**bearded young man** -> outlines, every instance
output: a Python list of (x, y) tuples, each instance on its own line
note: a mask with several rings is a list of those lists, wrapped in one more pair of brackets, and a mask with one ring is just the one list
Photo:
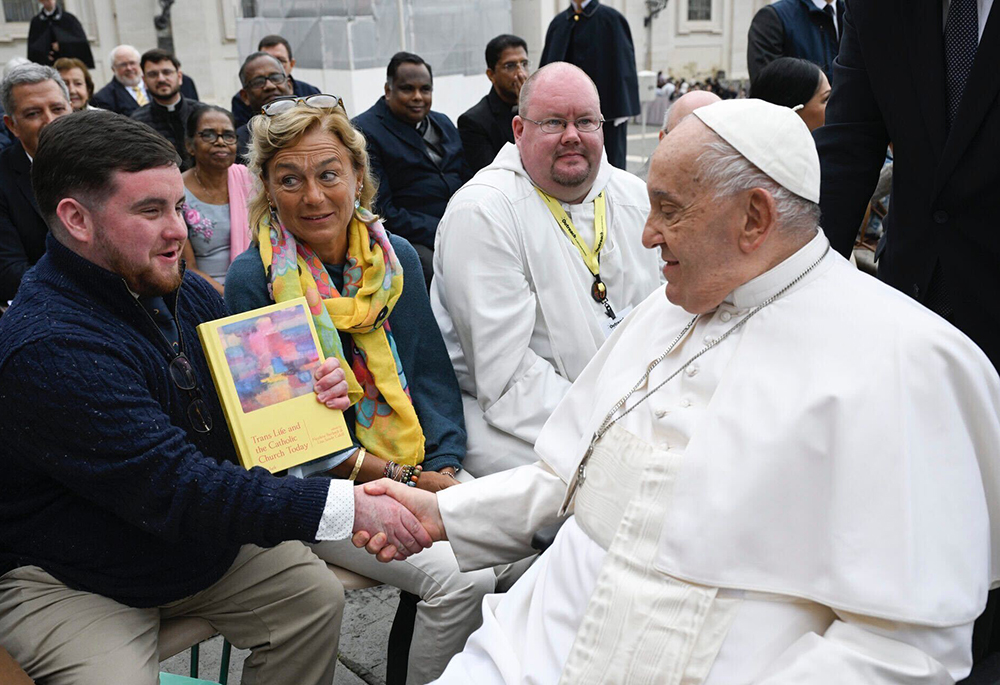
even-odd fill
[[(46, 253), (24, 278), (18, 297), (0, 322), (0, 432), (6, 441), (0, 464), (0, 631), (6, 649), (33, 679), (53, 685), (96, 685), (108, 682), (153, 685), (158, 682), (157, 636), (161, 617), (204, 617), (236, 646), (253, 649), (245, 664), (244, 682), (323, 684), (333, 681), (344, 598), (342, 586), (326, 565), (299, 541), (335, 540), (374, 526), (390, 536), (398, 559), (431, 544), (409, 512), (386, 507), (342, 479), (281, 477), (239, 466), (196, 330), (197, 324), (227, 315), (222, 299), (201, 277), (185, 273), (179, 257), (188, 232), (180, 213), (185, 191), (172, 145), (144, 125), (112, 112), (89, 111), (58, 119), (43, 130), (31, 172), (38, 204), (50, 227)], [(346, 409), (346, 383), (336, 362), (328, 359), (315, 374), (316, 399), (333, 408)]]
[(172, 53), (159, 49), (152, 49), (143, 54), (140, 61), (140, 66), (147, 91), (151, 97), (151, 101), (131, 113), (131, 117), (148, 125), (172, 143), (182, 161), (181, 171), (188, 169), (195, 163), (185, 143), (187, 122), (191, 114), (201, 103), (195, 100), (185, 97), (181, 91), (184, 77), (179, 60)]

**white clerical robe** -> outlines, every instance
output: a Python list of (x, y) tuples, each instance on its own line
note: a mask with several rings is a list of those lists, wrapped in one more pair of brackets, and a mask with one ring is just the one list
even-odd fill
[[(578, 251), (557, 224), (523, 168), (517, 147), (508, 143), (489, 167), (485, 168), (453, 196), (436, 232), (431, 301), (462, 390), (468, 441), (464, 467), (476, 476), (534, 462), (533, 445), (544, 422), (606, 339), (604, 307), (590, 297), (594, 279)], [(617, 315), (642, 302), (662, 281), (657, 253), (642, 248), (640, 236), (650, 207), (644, 184), (632, 175), (611, 166), (602, 154), (601, 166), (593, 187), (580, 205), (562, 204), (587, 245), (594, 244), (594, 198), (603, 190), (607, 202), (607, 240), (600, 254), (600, 274), (607, 287), (610, 305)]]
[[(677, 667), (658, 682), (723, 684), (754, 683), (948, 683), (969, 673), (972, 623), (984, 607), (987, 587), (997, 580), (998, 537), (988, 512), (1000, 503), (996, 453), (1000, 438), (1000, 380), (982, 352), (956, 329), (914, 302), (849, 266), (821, 234), (786, 261), (735, 290), (717, 310), (703, 316), (627, 404), (626, 409), (710, 342), (818, 261), (810, 273), (623, 418), (595, 452), (627, 445), (604, 470), (608, 477), (590, 475), (576, 497), (580, 513), (566, 522), (553, 545), (507, 594), (484, 601), (484, 624), (443, 674), (441, 683), (628, 682), (643, 669), (628, 660), (644, 633), (634, 622), (657, 619), (665, 636), (689, 633)], [(634, 311), (582, 374), (543, 430), (536, 447), (543, 461), (439, 493), (442, 518), (462, 569), (512, 560), (526, 553), (531, 532), (553, 521), (578, 463), (600, 421), (684, 327), (691, 316), (669, 304), (661, 289)], [(616, 474), (633, 474), (640, 467), (628, 463), (633, 439), (649, 446), (670, 486), (642, 505), (653, 521), (654, 551), (641, 572), (669, 587), (652, 612), (641, 597), (628, 597), (631, 583), (606, 572), (609, 555), (627, 532), (615, 513), (580, 521), (586, 488), (610, 488)], [(640, 494), (646, 472), (630, 488)]]

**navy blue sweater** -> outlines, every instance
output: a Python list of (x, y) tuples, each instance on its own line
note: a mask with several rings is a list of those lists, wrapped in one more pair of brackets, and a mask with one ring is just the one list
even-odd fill
[(260, 468), (247, 471), (237, 465), (233, 447), (194, 326), (226, 314), (222, 300), (201, 278), (187, 273), (179, 290), (164, 298), (175, 311), (184, 350), (195, 368), (201, 391), (213, 416), (214, 427), (207, 435), (194, 432), (186, 414), (192, 397), (177, 388), (169, 376), (170, 346), (121, 278), (73, 253), (49, 236), (46, 255), (25, 275), (17, 298), (0, 321), (0, 527), (0, 575), (21, 565), (37, 565), (71, 587), (98, 593), (130, 606), (149, 607), (180, 599), (210, 586), (228, 570), (242, 543), (271, 546), (288, 539), (313, 540), (329, 489), (329, 479), (276, 478)]
[[(446, 347), (430, 306), (418, 257), (414, 249), (405, 239), (389, 234), (390, 241), (404, 272), (404, 288), (388, 318), (402, 367), (409, 385), (411, 398), (425, 437), (425, 469), (435, 471), (447, 466), (460, 467), (466, 451), (466, 436), (460, 390)], [(225, 299), (229, 309), (235, 313), (273, 304), (268, 293), (266, 274), (256, 245), (252, 245), (234, 261), (226, 275)], [(327, 269), (338, 290), (343, 287), (342, 269), (328, 264)], [(341, 334), (346, 360), (351, 361), (350, 336)], [(344, 415), (353, 437), (354, 416), (352, 408)]]

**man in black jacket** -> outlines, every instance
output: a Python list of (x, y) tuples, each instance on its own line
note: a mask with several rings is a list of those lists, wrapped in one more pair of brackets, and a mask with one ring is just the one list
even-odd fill
[(13, 68), (0, 86), (0, 95), (5, 112), (4, 121), (18, 140), (0, 154), (0, 311), (15, 296), (25, 272), (43, 256), (48, 228), (38, 208), (30, 180), (30, 171), (41, 131), (51, 122), (72, 112), (68, 92), (57, 71), (49, 67), (31, 63)]
[(181, 171), (190, 168), (194, 163), (185, 145), (185, 134), (188, 118), (200, 103), (184, 97), (180, 90), (184, 77), (180, 69), (180, 63), (174, 55), (161, 49), (152, 49), (142, 55), (140, 65), (147, 91), (151, 97), (150, 102), (131, 113), (132, 118), (149, 125), (173, 144), (182, 160)]
[(41, 0), (42, 9), (32, 19), (29, 26), (28, 43), (28, 59), (34, 62), (51, 66), (61, 57), (77, 58), (83, 61), (89, 69), (93, 69), (95, 65), (88, 39), (80, 22), (74, 15), (67, 12), (57, 4), (56, 0)]
[(751, 84), (755, 81), (760, 70), (778, 57), (797, 57), (814, 63), (823, 70), (829, 81), (833, 82), (833, 62), (837, 55), (843, 20), (844, 0), (780, 0), (762, 8), (755, 14), (748, 32), (747, 62)]
[[(271, 55), (280, 62), (291, 85), (292, 94), (301, 97), (320, 93), (320, 89), (304, 81), (298, 80), (293, 77), (293, 70), (296, 64), (289, 42), (283, 36), (273, 34), (264, 37), (259, 41), (257, 50)], [(242, 100), (242, 91), (234, 94), (231, 100), (231, 109), (237, 129), (247, 123), (259, 111), (253, 110)]]
[(490, 92), (475, 105), (458, 118), (458, 129), (462, 140), (463, 150), (470, 173), (474, 174), (491, 163), (501, 148), (507, 143), (514, 143), (512, 123), (516, 113), (521, 86), (528, 76), (529, 63), (526, 43), (522, 38), (504, 33), (492, 39), (486, 46), (487, 76), (492, 84)]
[(253, 114), (246, 123), (237, 126), (237, 161), (242, 164), (246, 164), (250, 140), (250, 120), (259, 114), (263, 106), (275, 99), (292, 95), (292, 82), (287, 76), (280, 61), (268, 53), (260, 51), (248, 55), (239, 71), (239, 79), (242, 85), (239, 96), (244, 104)]
[(367, 138), (371, 169), (379, 182), (376, 204), (388, 230), (409, 240), (417, 251), (428, 285), (433, 274), (433, 248), (437, 226), (451, 196), (469, 178), (458, 131), (446, 115), (431, 111), (433, 84), (431, 68), (420, 56), (398, 51), (389, 62), (384, 96), (366, 111), (356, 117), (353, 122)]
[(602, 116), (606, 122), (603, 127), (605, 151), (610, 164), (621, 169), (626, 169), (627, 118), (640, 114), (637, 70), (633, 43), (628, 22), (623, 15), (613, 8), (600, 4), (599, 0), (572, 0), (570, 8), (556, 15), (549, 25), (539, 66), (558, 61), (565, 61), (580, 67), (596, 84), (601, 104)]

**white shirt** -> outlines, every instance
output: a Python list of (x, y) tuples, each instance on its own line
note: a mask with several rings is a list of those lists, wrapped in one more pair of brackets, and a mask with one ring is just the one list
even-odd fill
[(138, 102), (139, 98), (136, 89), (137, 88), (144, 94), (147, 100), (147, 104), (150, 100), (149, 95), (141, 77), (135, 86), (129, 86), (122, 83), (123, 86), (132, 97)]

